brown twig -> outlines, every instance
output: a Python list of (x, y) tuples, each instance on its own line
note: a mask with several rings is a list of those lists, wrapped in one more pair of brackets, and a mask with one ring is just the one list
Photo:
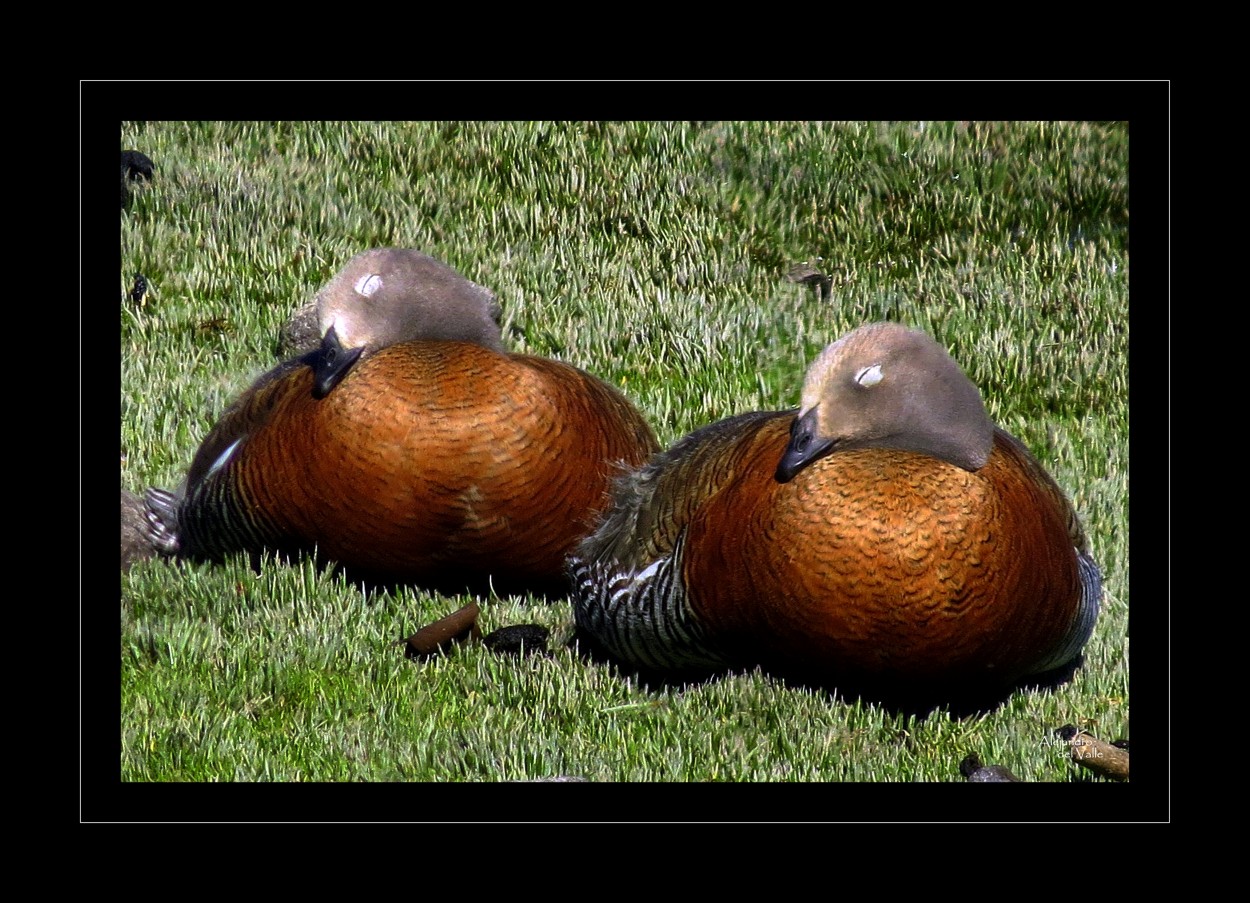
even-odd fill
[(427, 658), (471, 638), (476, 639), (481, 635), (477, 622), (480, 609), (476, 603), (471, 603), (451, 614), (422, 628), (406, 639), (406, 655), (410, 658)]
[(1056, 735), (1069, 744), (1071, 757), (1074, 762), (1100, 775), (1117, 780), (1129, 780), (1129, 754), (1126, 741), (1119, 741), (1123, 746), (1105, 742), (1096, 738), (1072, 725), (1066, 725), (1056, 730)]

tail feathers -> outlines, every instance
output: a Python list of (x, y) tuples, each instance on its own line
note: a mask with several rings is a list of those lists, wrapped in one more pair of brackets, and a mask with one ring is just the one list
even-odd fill
[(1076, 616), (1065, 638), (1047, 659), (1034, 669), (1034, 673), (1040, 673), (1063, 666), (1076, 659), (1092, 635), (1098, 618), (1103, 593), (1101, 569), (1086, 551), (1076, 549), (1082, 585), (1082, 597)]
[(145, 494), (145, 503), (147, 515), (148, 539), (155, 548), (165, 554), (172, 555), (177, 553), (180, 548), (178, 513), (181, 499), (177, 494), (162, 489), (148, 489)]

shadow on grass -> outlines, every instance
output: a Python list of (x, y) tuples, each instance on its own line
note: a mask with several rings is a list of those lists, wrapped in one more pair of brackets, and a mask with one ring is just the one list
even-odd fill
[[(990, 713), (1004, 704), (1019, 690), (1048, 693), (1069, 682), (1084, 661), (1082, 656), (1065, 666), (1005, 685), (1000, 685), (962, 681), (945, 683), (929, 681), (919, 685), (879, 679), (869, 679), (850, 675), (831, 677), (825, 674), (819, 677), (773, 668), (764, 670), (788, 687), (815, 691), (827, 695), (831, 700), (851, 705), (858, 703), (871, 704), (892, 715), (925, 718), (940, 709), (954, 718), (968, 718)], [(713, 680), (754, 672), (756, 666), (697, 673), (670, 674), (623, 666), (605, 653), (590, 637), (580, 631), (575, 632), (568, 645), (578, 657), (586, 663), (610, 668), (623, 678), (633, 678), (642, 686), (654, 690), (682, 690)]]
[[(512, 596), (532, 596), (541, 602), (561, 602), (568, 597), (569, 585), (565, 579), (542, 579), (526, 576), (492, 574), (488, 571), (457, 568), (457, 573), (451, 576), (435, 576), (423, 579), (390, 574), (354, 567), (348, 567), (302, 549), (267, 549), (262, 552), (242, 552), (251, 571), (259, 576), (268, 561), (287, 567), (298, 567), (311, 559), (323, 579), (340, 579), (346, 584), (357, 589), (370, 600), (395, 595), (408, 588), (454, 598), (469, 595), (485, 599)], [(182, 561), (223, 565), (226, 559), (190, 557), (156, 554), (172, 562)], [(123, 571), (129, 564), (126, 543), (125, 498), (123, 495)], [(130, 558), (135, 560), (139, 557), (131, 554)]]

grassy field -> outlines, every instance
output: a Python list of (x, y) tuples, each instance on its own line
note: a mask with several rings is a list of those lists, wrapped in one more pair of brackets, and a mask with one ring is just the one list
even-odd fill
[[(307, 564), (265, 562), (257, 574), (240, 559), (219, 567), (148, 561), (121, 575), (120, 774), (122, 782), (337, 781), (517, 782), (572, 775), (594, 782), (961, 782), (957, 764), (972, 751), (1032, 782), (1099, 782), (1068, 760), (1052, 729), (1072, 722), (1107, 740), (1129, 736), (1129, 128), (1123, 123), (867, 122), (147, 122), (122, 122), (119, 144), (148, 153), (158, 168), (120, 217), (121, 487), (177, 486), (199, 442), (229, 400), (275, 362), (281, 324), (351, 256), (369, 246), (417, 246), (499, 294), (510, 348), (569, 361), (621, 387), (651, 421), (664, 445), (711, 421), (744, 411), (795, 406), (806, 366), (824, 345), (860, 323), (891, 318), (925, 329), (945, 344), (982, 390), (992, 417), (1027, 443), (1075, 500), (1105, 574), (1104, 612), (1075, 679), (1054, 690), (1019, 691), (989, 712), (901, 712), (788, 684), (756, 672), (685, 687), (650, 687), (575, 655), (570, 605), (517, 597), (481, 598), (483, 629), (529, 621), (551, 629), (553, 654), (517, 660), (473, 645), (426, 664), (406, 660), (395, 640), (470, 601), (409, 589), (372, 596)], [(827, 295), (786, 275), (803, 262), (827, 276)], [(128, 297), (136, 271), (152, 286), (139, 304)], [(1014, 817), (1037, 818), (1037, 801), (1021, 799)], [(639, 818), (628, 805), (599, 818)]]

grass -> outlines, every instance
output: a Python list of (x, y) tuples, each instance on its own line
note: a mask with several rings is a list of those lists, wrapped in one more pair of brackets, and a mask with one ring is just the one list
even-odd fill
[[(274, 362), (280, 324), (350, 257), (368, 246), (419, 246), (496, 291), (505, 309), (505, 339), (512, 349), (565, 359), (623, 388), (668, 444), (704, 423), (744, 411), (795, 406), (806, 366), (824, 345), (864, 321), (895, 318), (934, 333), (982, 389), (992, 416), (1028, 444), (1074, 498), (1106, 577), (1104, 611), (1075, 680), (1052, 691), (1019, 691), (992, 712), (901, 713), (745, 673), (685, 688), (643, 686), (562, 646), (573, 630), (569, 604), (513, 597), (482, 599), (484, 628), (534, 621), (553, 631), (553, 655), (510, 659), (473, 645), (426, 664), (405, 660), (394, 640), (470, 601), (406, 589), (373, 598), (306, 563), (206, 566), (147, 561), (121, 577), (120, 776), (123, 781), (517, 781), (573, 774), (596, 782), (803, 781), (954, 782), (969, 751), (1035, 782), (1090, 782), (1051, 740), (1054, 727), (1073, 722), (1108, 740), (1128, 736), (1129, 127), (1121, 123), (711, 122), (201, 123), (122, 122), (120, 144), (149, 154), (158, 170), (120, 217), (121, 486), (176, 486), (201, 439), (227, 402)], [(785, 278), (789, 266), (807, 260), (830, 277), (830, 298)], [(137, 306), (127, 296), (135, 271), (153, 287)]]

